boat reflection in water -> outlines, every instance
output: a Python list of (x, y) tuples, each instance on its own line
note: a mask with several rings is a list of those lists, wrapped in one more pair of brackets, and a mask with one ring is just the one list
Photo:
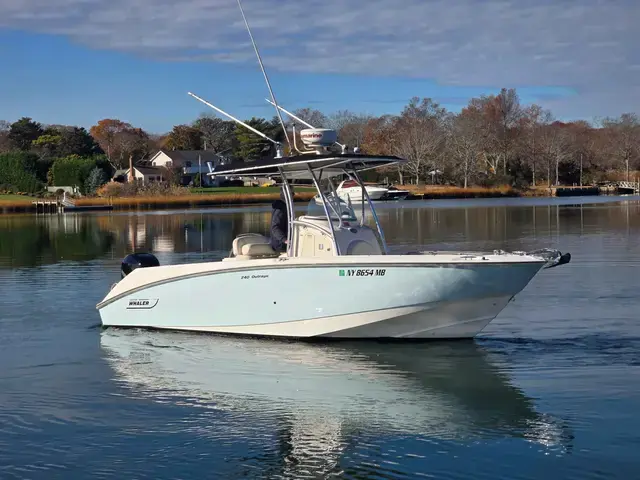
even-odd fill
[[(204, 407), (242, 414), (230, 427), (234, 436), (255, 436), (257, 425), (264, 423), (263, 429), (273, 430), (275, 416), (280, 429), (285, 424), (288, 456), (299, 469), (312, 456), (315, 470), (321, 457), (325, 471), (334, 467), (355, 436), (412, 435), (460, 442), (511, 437), (538, 443), (558, 454), (567, 451), (571, 437), (559, 423), (536, 412), (532, 402), (488, 361), (488, 352), (474, 343), (422, 344), (372, 343), (368, 342), (310, 343), (247, 339), (183, 333), (109, 329), (101, 333), (101, 345), (118, 381), (134, 395), (162, 402)], [(221, 420), (205, 416), (200, 424), (203, 429), (222, 429)]]

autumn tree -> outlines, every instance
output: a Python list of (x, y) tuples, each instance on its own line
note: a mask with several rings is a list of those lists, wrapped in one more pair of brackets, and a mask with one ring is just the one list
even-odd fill
[(106, 154), (109, 161), (115, 168), (121, 168), (128, 164), (129, 156), (140, 158), (149, 153), (149, 136), (141, 129), (132, 127), (129, 123), (124, 122), (117, 119), (104, 119), (99, 121), (96, 125), (92, 126), (89, 132), (90, 134)]
[(507, 166), (511, 155), (516, 144), (519, 124), (523, 114), (518, 95), (514, 89), (507, 90), (503, 88), (499, 95), (483, 96), (471, 99), (468, 105), (461, 111), (460, 115), (466, 116), (480, 127), (478, 131), (481, 135), (481, 141), (483, 153), (483, 158), (490, 172), (497, 173), (501, 168), (503, 175), (507, 173)]
[(11, 124), (8, 135), (8, 139), (13, 147), (19, 150), (28, 151), (31, 149), (32, 143), (35, 140), (44, 132), (41, 124), (33, 121), (30, 117), (22, 117), (21, 119)]
[(364, 130), (362, 148), (364, 152), (375, 155), (386, 155), (391, 154), (390, 146), (393, 127), (397, 117), (393, 115), (384, 115), (382, 116), (373, 118), (366, 123)]

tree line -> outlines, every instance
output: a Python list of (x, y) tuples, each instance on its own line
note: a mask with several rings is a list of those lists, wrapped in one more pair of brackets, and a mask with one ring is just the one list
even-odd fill
[[(563, 122), (556, 120), (551, 112), (536, 105), (522, 105), (515, 89), (502, 89), (499, 94), (474, 98), (458, 113), (451, 112), (430, 98), (412, 98), (400, 113), (378, 116), (356, 113), (346, 110), (328, 114), (309, 108), (298, 109), (293, 114), (315, 127), (336, 129), (339, 142), (371, 154), (391, 154), (405, 158), (408, 162), (381, 174), (400, 183), (436, 183), (462, 186), (508, 184), (518, 187), (560, 184), (590, 184), (605, 180), (634, 180), (640, 165), (640, 121), (635, 113), (625, 113), (616, 118), (605, 118), (593, 123), (585, 121)], [(36, 191), (46, 185), (78, 185), (84, 193), (92, 193), (111, 178), (117, 169), (128, 168), (130, 159), (138, 165), (149, 159), (159, 148), (182, 150), (211, 150), (228, 159), (249, 161), (274, 155), (270, 142), (231, 121), (204, 114), (190, 124), (175, 125), (167, 134), (154, 135), (118, 119), (103, 119), (89, 129), (63, 125), (43, 125), (27, 116), (14, 122), (0, 121), (0, 190)], [(253, 117), (245, 122), (275, 140), (284, 142), (285, 136), (278, 117), (268, 119)], [(294, 125), (289, 119), (285, 126), (290, 133)], [(296, 124), (297, 131), (305, 126)]]
[(640, 167), (640, 121), (636, 113), (624, 113), (616, 118), (604, 118), (591, 123), (583, 120), (570, 122), (557, 121), (551, 112), (536, 105), (522, 105), (515, 89), (502, 89), (499, 94), (472, 98), (459, 113), (449, 112), (433, 99), (413, 97), (399, 114), (376, 117), (341, 112), (329, 118), (317, 110), (303, 109), (293, 113), (314, 126), (337, 128), (340, 142), (361, 147), (362, 151), (372, 154), (394, 154), (408, 161), (390, 173), (401, 183), (437, 183), (467, 187), (473, 185), (489, 186), (506, 184), (517, 187), (590, 184), (611, 180), (635, 181)]

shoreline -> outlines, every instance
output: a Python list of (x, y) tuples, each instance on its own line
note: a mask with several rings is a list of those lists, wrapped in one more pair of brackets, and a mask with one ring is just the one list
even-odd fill
[[(180, 196), (136, 197), (88, 197), (75, 200), (78, 211), (145, 211), (154, 210), (236, 206), (267, 205), (279, 198), (279, 194), (215, 194), (211, 193), (202, 195), (194, 194)], [(459, 187), (449, 187), (447, 188), (434, 188), (427, 191), (419, 191), (411, 188), (412, 192), (404, 201), (489, 198), (547, 197), (576, 196), (598, 195), (616, 192), (606, 192), (597, 187), (549, 187), (521, 190), (508, 187), (495, 188), (471, 187), (466, 189)], [(0, 201), (0, 214), (41, 213), (33, 202), (55, 202), (55, 198), (29, 198), (24, 200)], [(316, 192), (301, 192), (295, 194), (295, 203), (305, 203), (311, 201)], [(74, 212), (70, 207), (66, 212)]]

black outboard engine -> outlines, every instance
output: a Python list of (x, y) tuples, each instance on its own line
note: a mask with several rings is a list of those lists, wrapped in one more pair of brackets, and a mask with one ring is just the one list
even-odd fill
[(155, 267), (160, 265), (158, 259), (153, 255), (149, 253), (134, 253), (126, 256), (123, 260), (121, 266), (121, 278), (123, 278), (137, 268)]

